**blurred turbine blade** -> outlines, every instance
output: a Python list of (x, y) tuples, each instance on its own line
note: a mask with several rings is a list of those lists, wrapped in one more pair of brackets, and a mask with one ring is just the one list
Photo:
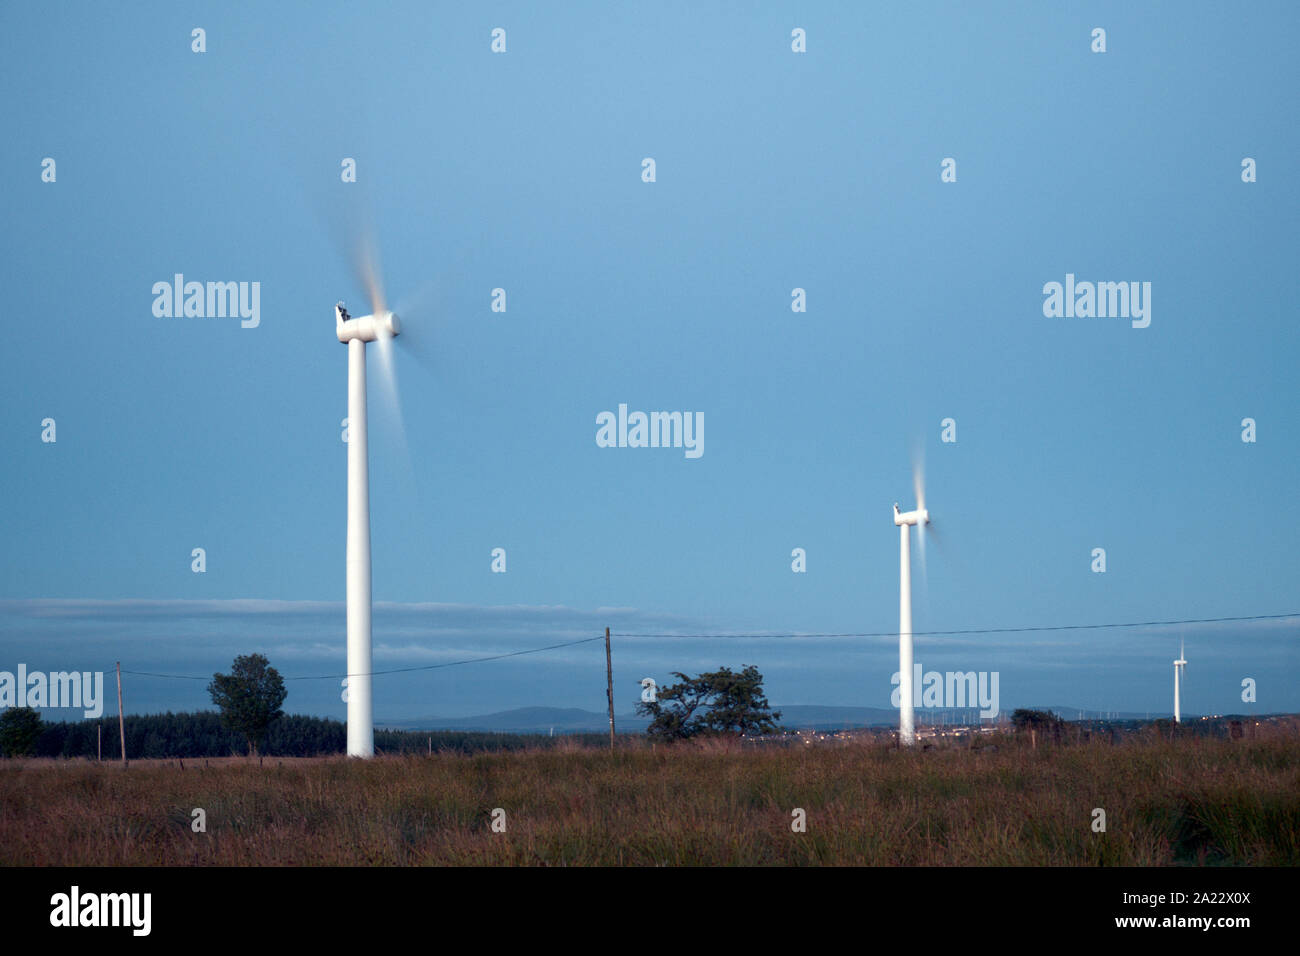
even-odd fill
[(386, 311), (385, 299), (383, 291), (378, 246), (372, 230), (368, 227), (363, 227), (358, 233), (352, 249), (352, 265), (358, 279), (366, 292), (372, 314), (377, 316)]
[(924, 471), (924, 463), (923, 456), (919, 456), (914, 459), (913, 468), (914, 490), (916, 505), (917, 510), (923, 510), (925, 506)]
[(399, 459), (409, 471), (411, 466), (397, 378), (395, 358), (394, 337), (381, 326), (375, 342), (379, 367), (379, 385), (390, 413)]
[(926, 556), (926, 542), (927, 532), (925, 522), (918, 522), (917, 526), (918, 532), (918, 554), (921, 572), (922, 582), (923, 586), (928, 590), (928, 572)]
[(416, 315), (425, 315), (441, 311), (441, 290), (438, 282), (434, 280), (427, 280), (414, 290), (403, 295), (393, 309), (399, 316)]
[[(912, 458), (915, 507), (918, 511), (925, 511), (924, 465), (924, 457), (923, 446), (918, 442), (914, 447)], [(928, 588), (928, 576), (926, 554), (927, 523), (923, 520), (918, 520), (917, 524), (918, 532), (918, 555), (921, 569), (923, 585)]]

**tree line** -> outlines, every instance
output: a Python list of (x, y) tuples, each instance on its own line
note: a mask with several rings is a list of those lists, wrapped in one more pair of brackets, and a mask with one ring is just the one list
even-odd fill
[[(221, 713), (213, 711), (128, 715), (123, 722), (129, 759), (247, 756), (249, 752), (246, 734), (223, 726)], [(33, 721), (20, 721), (27, 725), (16, 734), (0, 733), (0, 751), (5, 756), (34, 756), (97, 759), (101, 729), (104, 761), (121, 759), (118, 718), (56, 722), (44, 721), (32, 710)], [(376, 752), (393, 754), (439, 752), (475, 753), (552, 746), (566, 740), (596, 745), (608, 738), (602, 734), (556, 736), (465, 731), (404, 731), (376, 729), (375, 738)], [(270, 723), (257, 752), (263, 756), (302, 757), (335, 755), (346, 753), (346, 725), (338, 720), (302, 715), (283, 715)], [(19, 709), (10, 708), (4, 714), (13, 715), (7, 723), (20, 724)]]
[[(346, 724), (327, 718), (285, 714), (281, 708), (287, 694), (283, 678), (262, 654), (237, 656), (230, 674), (216, 673), (207, 689), (218, 710), (125, 717), (121, 731), (112, 720), (46, 723), (34, 708), (10, 708), (0, 715), (0, 754), (121, 759), (123, 733), (127, 759), (221, 757), (240, 754), (309, 757), (345, 752)], [(646, 735), (668, 741), (699, 737), (779, 734), (779, 712), (772, 712), (762, 690), (762, 675), (751, 665), (736, 673), (726, 667), (694, 677), (676, 671), (680, 683), (665, 687), (638, 705), (638, 712), (652, 719)], [(434, 749), (470, 752), (554, 745), (554, 738), (532, 735), (376, 730), (376, 751), (392, 753), (430, 752)], [(560, 739), (582, 740), (585, 734)]]

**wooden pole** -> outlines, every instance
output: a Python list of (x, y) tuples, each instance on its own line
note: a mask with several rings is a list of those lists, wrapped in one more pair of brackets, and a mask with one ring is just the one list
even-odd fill
[(610, 750), (614, 750), (615, 727), (614, 702), (612, 687), (612, 662), (610, 638), (610, 630), (607, 626), (605, 636), (605, 645), (607, 660), (607, 692), (610, 732)]
[(123, 713), (120, 662), (116, 662), (117, 682), (117, 693), (119, 708), (119, 724), (122, 764), (125, 769), (128, 765), (125, 749), (124, 720)]

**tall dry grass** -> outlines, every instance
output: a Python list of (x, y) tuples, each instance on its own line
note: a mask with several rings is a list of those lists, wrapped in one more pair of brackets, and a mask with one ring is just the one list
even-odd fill
[[(1297, 865), (1300, 857), (1300, 742), (1293, 727), (1266, 740), (1187, 739), (1029, 747), (1003, 738), (996, 748), (901, 751), (878, 745), (760, 749), (733, 746), (531, 751), (504, 754), (409, 756), (359, 762), (338, 758), (267, 760), (263, 766), (238, 760), (140, 762), (128, 768), (77, 761), (0, 761), (0, 865), (714, 865), (817, 864), (896, 865)], [(191, 810), (206, 809), (207, 833), (191, 831)], [(791, 832), (793, 809), (806, 810), (807, 833)], [(492, 809), (505, 809), (506, 833), (491, 831)], [(1092, 831), (1094, 807), (1106, 812), (1106, 833)]]

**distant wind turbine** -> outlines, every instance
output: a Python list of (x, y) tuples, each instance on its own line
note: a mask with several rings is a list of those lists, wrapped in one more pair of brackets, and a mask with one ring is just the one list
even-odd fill
[(1184, 657), (1184, 643), (1180, 639), (1180, 658), (1173, 661), (1174, 669), (1174, 719), (1177, 724), (1181, 722), (1180, 700), (1181, 682), (1181, 674), (1187, 663)]

